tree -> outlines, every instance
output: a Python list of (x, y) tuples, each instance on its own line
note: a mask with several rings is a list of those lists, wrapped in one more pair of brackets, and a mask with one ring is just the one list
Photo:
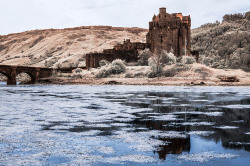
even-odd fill
[(149, 73), (148, 77), (158, 77), (158, 81), (162, 73), (164, 64), (163, 62), (164, 52), (158, 49), (149, 59), (148, 61), (149, 66), (151, 66), (152, 71), (153, 72)]

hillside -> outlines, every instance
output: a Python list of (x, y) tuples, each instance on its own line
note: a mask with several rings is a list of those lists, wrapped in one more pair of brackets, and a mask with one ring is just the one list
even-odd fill
[(147, 31), (146, 29), (138, 28), (127, 28), (104, 26), (89, 26), (87, 27), (83, 27), (63, 29), (36, 30), (0, 36), (0, 64), (15, 65), (35, 66), (46, 67), (61, 67), (78, 66), (80, 63), (80, 66), (85, 66), (85, 54), (91, 52), (100, 51), (104, 49), (112, 48), (115, 44), (123, 42), (123, 40), (130, 38), (134, 42), (145, 42), (145, 38)]
[[(0, 64), (33, 66), (46, 67), (68, 67), (85, 66), (85, 54), (90, 52), (101, 51), (105, 49), (113, 48), (115, 44), (123, 42), (124, 39), (131, 39), (132, 42), (145, 42), (145, 37), (148, 30), (140, 28), (128, 28), (104, 26), (89, 26), (84, 27), (61, 29), (36, 30), (0, 36)], [(205, 24), (198, 28), (192, 30), (192, 49), (200, 51), (200, 62), (214, 68), (226, 68), (250, 70), (250, 11), (245, 14), (224, 15), (222, 24), (218, 22)]]
[(235, 69), (239, 68), (247, 70), (250, 70), (250, 11), (245, 14), (240, 14), (224, 15), (222, 23), (217, 22), (215, 23), (211, 23), (203, 25), (200, 27), (192, 30), (192, 49), (198, 50), (203, 57), (201, 55), (201, 60), (203, 60), (203, 63), (211, 67), (218, 68), (231, 68)]

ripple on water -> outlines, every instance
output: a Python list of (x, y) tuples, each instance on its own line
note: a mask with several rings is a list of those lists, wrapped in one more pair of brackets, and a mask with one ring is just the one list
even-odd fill
[[(186, 165), (189, 161), (203, 163), (213, 160), (214, 165), (222, 165), (230, 159), (235, 159), (232, 161), (247, 163), (249, 140), (249, 113), (248, 108), (249, 104), (249, 88), (187, 87), (170, 87), (106, 86), (62, 86), (41, 86), (9, 87), (5, 86), (1, 88), (0, 122), (0, 151), (0, 165), (56, 165), (107, 165), (111, 164), (136, 165), (176, 165), (179, 160)], [(247, 157), (238, 159), (241, 154)], [(206, 152), (207, 148), (214, 151)], [(225, 133), (227, 137), (225, 142)], [(217, 142), (214, 140), (222, 140)]]

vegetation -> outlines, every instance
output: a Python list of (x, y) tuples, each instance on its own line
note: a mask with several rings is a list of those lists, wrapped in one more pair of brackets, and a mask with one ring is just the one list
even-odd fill
[[(188, 65), (195, 63), (196, 63), (196, 59), (192, 56), (182, 56), (178, 61), (172, 52), (168, 53), (165, 51), (163, 51), (159, 53), (152, 56), (148, 59), (149, 66), (151, 67), (151, 72), (149, 72), (147, 76), (150, 78), (158, 77), (159, 78), (161, 76), (171, 77), (175, 76), (178, 72), (186, 71), (190, 69)], [(170, 68), (165, 69), (166, 66), (173, 66)]]
[(192, 56), (183, 56), (181, 60), (182, 62), (182, 64), (192, 64), (196, 63), (196, 59)]
[(144, 50), (139, 53), (138, 60), (138, 66), (148, 66), (148, 60), (152, 55), (151, 51), (148, 49), (146, 49)]
[(100, 67), (105, 66), (110, 64), (110, 62), (105, 60), (101, 60), (99, 63), (99, 65)]
[(172, 68), (166, 69), (164, 70), (162, 74), (163, 76), (168, 77), (173, 77), (177, 75), (179, 73), (190, 70), (191, 68), (190, 66), (185, 64), (179, 63), (176, 64), (171, 67)]
[(76, 68), (78, 69), (75, 69), (72, 75), (72, 78), (76, 79), (80, 79), (84, 77), (83, 70), (80, 68)]
[(249, 32), (250, 26), (250, 12), (243, 14), (238, 14), (224, 15), (222, 24), (218, 22), (211, 24), (207, 24), (200, 27), (196, 29), (192, 30), (192, 49), (200, 51), (200, 62), (208, 66), (215, 68), (220, 68), (243, 69), (249, 71), (250, 69), (250, 30)]
[(148, 59), (148, 63), (152, 70), (148, 73), (148, 77), (150, 78), (157, 77), (159, 78), (162, 74), (164, 66), (169, 65), (175, 64), (177, 62), (176, 58), (172, 52), (168, 53), (165, 51), (161, 51), (163, 52), (157, 53), (153, 55)]
[(120, 74), (125, 72), (126, 71), (126, 67), (125, 62), (119, 59), (114, 60), (112, 63), (107, 64), (104, 66), (100, 67), (100, 68), (97, 73), (96, 76), (98, 78), (104, 78), (112, 74)]

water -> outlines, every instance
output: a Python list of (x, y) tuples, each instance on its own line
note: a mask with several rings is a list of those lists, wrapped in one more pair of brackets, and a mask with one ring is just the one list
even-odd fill
[(0, 153), (0, 165), (125, 165), (193, 165), (248, 165), (250, 161), (250, 87), (162, 87), (138, 86), (10, 86), (0, 85)]

